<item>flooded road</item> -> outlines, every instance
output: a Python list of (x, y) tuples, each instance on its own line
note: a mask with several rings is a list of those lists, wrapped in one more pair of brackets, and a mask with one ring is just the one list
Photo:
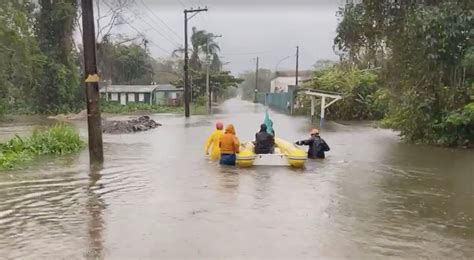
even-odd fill
[[(230, 100), (222, 105), (214, 116), (195, 116), (188, 120), (172, 115), (156, 115), (152, 117), (164, 126), (148, 132), (129, 135), (105, 135), (105, 163), (103, 169), (92, 171), (88, 168), (88, 152), (61, 158), (43, 158), (22, 170), (0, 172), (0, 258), (5, 259), (106, 259), (264, 258), (268, 259), (335, 258), (349, 257), (363, 259), (384, 257), (453, 259), (474, 257), (474, 154), (472, 150), (458, 150), (403, 144), (393, 131), (354, 125), (343, 125), (329, 122), (321, 133), (331, 148), (326, 160), (308, 162), (305, 169), (297, 170), (280, 167), (257, 167), (250, 169), (223, 168), (203, 157), (203, 144), (216, 119), (235, 124), (237, 134), (242, 141), (252, 139), (264, 117), (264, 107), (236, 100)], [(292, 142), (307, 137), (311, 122), (306, 118), (294, 118), (271, 112), (277, 135)], [(81, 134), (85, 134), (85, 123), (80, 123)]]

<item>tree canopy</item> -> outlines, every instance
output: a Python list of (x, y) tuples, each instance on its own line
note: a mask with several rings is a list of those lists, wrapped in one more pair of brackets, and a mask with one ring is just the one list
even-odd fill
[[(462, 124), (452, 125), (447, 119), (454, 113), (458, 113), (469, 108), (468, 104), (473, 93), (473, 78), (474, 74), (472, 59), (474, 32), (474, 2), (467, 0), (394, 1), (384, 0), (365, 0), (355, 4), (349, 4), (339, 11), (340, 20), (334, 45), (342, 54), (345, 61), (363, 68), (380, 68), (379, 81), (390, 93), (390, 109), (386, 119), (387, 125), (400, 129), (402, 134), (409, 140), (451, 144), (473, 142), (473, 132), (461, 129), (473, 129), (474, 118), (467, 118)], [(460, 136), (455, 133), (466, 133)]]

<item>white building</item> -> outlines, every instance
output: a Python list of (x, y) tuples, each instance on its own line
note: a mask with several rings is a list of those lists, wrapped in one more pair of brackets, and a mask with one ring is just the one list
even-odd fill
[[(275, 74), (275, 78), (271, 80), (271, 87), (270, 91), (271, 93), (286, 92), (288, 91), (288, 86), (295, 85), (296, 85), (296, 72), (294, 71), (277, 71)], [(298, 76), (299, 74), (298, 80), (300, 84), (302, 81), (310, 79), (312, 74), (312, 71), (299, 71)]]

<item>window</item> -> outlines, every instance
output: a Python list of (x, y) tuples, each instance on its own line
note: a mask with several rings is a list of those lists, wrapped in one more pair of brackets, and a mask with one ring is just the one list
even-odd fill
[(118, 101), (118, 93), (111, 93), (111, 101)]
[(176, 92), (172, 92), (171, 95), (171, 99), (176, 99), (177, 97), (177, 93)]
[(139, 101), (138, 99), (139, 102), (144, 102), (144, 94), (142, 93), (140, 93), (138, 97)]
[(128, 102), (135, 102), (135, 94), (133, 93), (129, 93), (128, 96)]

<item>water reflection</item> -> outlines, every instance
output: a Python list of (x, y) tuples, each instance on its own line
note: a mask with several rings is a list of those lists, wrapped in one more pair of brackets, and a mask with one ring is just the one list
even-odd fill
[(105, 202), (101, 196), (97, 191), (103, 189), (104, 185), (99, 182), (102, 176), (100, 172), (102, 167), (92, 166), (89, 175), (89, 183), (87, 187), (87, 201), (85, 205), (86, 211), (88, 214), (87, 228), (88, 240), (88, 249), (86, 254), (86, 258), (91, 259), (104, 259), (104, 241), (103, 234), (105, 227), (105, 223), (103, 219), (103, 213), (106, 208)]

